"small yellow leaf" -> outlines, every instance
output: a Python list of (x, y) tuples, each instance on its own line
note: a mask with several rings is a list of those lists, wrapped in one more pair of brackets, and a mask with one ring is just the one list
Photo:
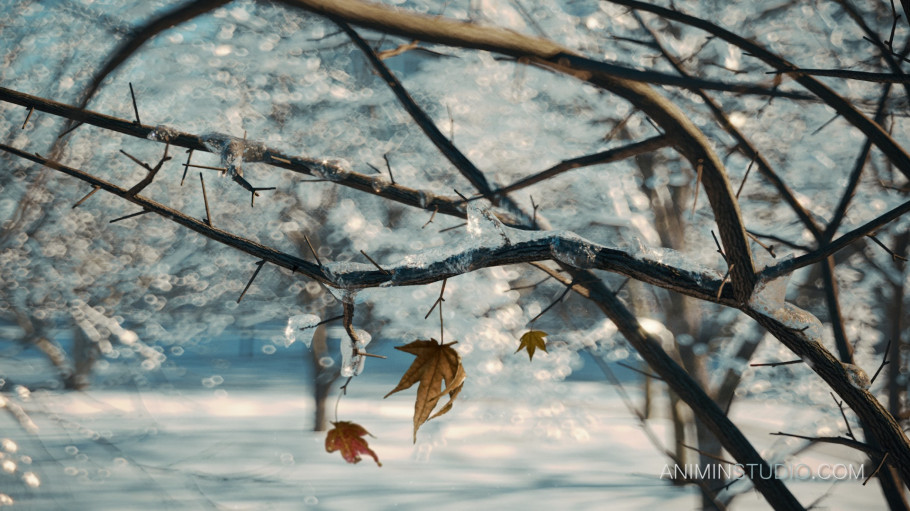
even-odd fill
[[(443, 345), (434, 339), (429, 340), (417, 340), (403, 346), (396, 346), (396, 349), (409, 353), (417, 357), (402, 377), (398, 385), (384, 397), (408, 388), (419, 382), (414, 415), (414, 440), (416, 444), (416, 434), (419, 427), (429, 420), (444, 414), (449, 411), (463, 386), (466, 376), (459, 354), (449, 344)], [(449, 394), (449, 400), (437, 413), (430, 415), (444, 394)]]
[(527, 351), (529, 356), (529, 360), (533, 360), (534, 354), (537, 348), (547, 353), (545, 337), (546, 338), (548, 334), (542, 331), (536, 331), (532, 330), (522, 335), (520, 339), (520, 344), (515, 353), (518, 353), (524, 347)]

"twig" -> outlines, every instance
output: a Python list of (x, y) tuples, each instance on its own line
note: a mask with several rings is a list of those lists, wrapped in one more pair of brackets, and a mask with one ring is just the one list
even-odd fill
[(816, 135), (833, 122), (838, 118), (840, 117), (840, 114), (835, 114), (834, 116), (824, 123), (818, 128), (811, 133), (810, 136)]
[(392, 185), (396, 184), (392, 171), (389, 158), (387, 153), (383, 155)]
[(642, 141), (584, 156), (565, 160), (549, 168), (493, 191), (498, 197), (535, 184), (571, 170), (591, 166), (616, 162), (665, 147), (672, 143), (672, 136), (661, 134)]
[(717, 253), (719, 253), (722, 257), (726, 264), (727, 258), (713, 229), (710, 232), (717, 248)]
[(301, 331), (317, 327), (330, 322), (345, 318), (343, 315), (339, 315), (321, 321), (315, 324), (307, 326), (300, 328)]
[(346, 395), (346, 391), (349, 384), (352, 380), (354, 376), (350, 376), (346, 381), (339, 389), (340, 391), (336, 400), (335, 406), (334, 408), (335, 422), (338, 422), (338, 409), (342, 395)]
[(458, 224), (450, 227), (439, 230), (438, 232), (441, 233), (447, 232), (462, 227), (466, 226), (468, 224), (465, 222)]
[(532, 288), (536, 288), (536, 287), (552, 278), (552, 277), (549, 276), (533, 284), (526, 285), (522, 286), (512, 287), (511, 286), (510, 291), (515, 290), (519, 290)]
[(779, 366), (797, 364), (804, 363), (803, 359), (797, 359), (799, 360), (794, 360), (782, 362), (766, 363), (752, 363), (748, 365), (751, 367), (775, 367)]
[(422, 226), (422, 230), (423, 229), (431, 223), (432, 223), (435, 217), (438, 212), (438, 207), (439, 206), (435, 207), (433, 212), (431, 216), (427, 222)]
[(772, 257), (776, 259), (776, 255), (774, 252), (774, 245), (768, 245), (759, 240), (757, 236), (747, 231), (747, 235), (757, 244), (767, 251)]
[(239, 297), (238, 296), (237, 303), (239, 304), (245, 295), (252, 284), (254, 280), (266, 262), (264, 259), (256, 263), (257, 267), (253, 274), (246, 285)]
[(30, 118), (35, 108), (34, 106), (29, 106), (28, 109), (27, 115), (22, 125), (21, 129), (25, 129)]
[(533, 323), (547, 312), (564, 298), (569, 292), (574, 284), (574, 282), (567, 284), (565, 289), (558, 298), (551, 303), (537, 315), (532, 319), (528, 323), (529, 325)]
[(120, 152), (129, 158), (137, 164), (142, 167), (148, 171), (152, 171), (152, 167), (147, 163), (143, 162), (129, 153), (120, 148)]
[(110, 220), (109, 223), (115, 223), (124, 220), (142, 215), (151, 212), (148, 210), (143, 209), (145, 210), (139, 211), (140, 212), (130, 214)]
[(72, 206), (72, 209), (74, 209), (82, 204), (100, 189), (100, 187), (96, 186), (94, 188)]
[(448, 279), (444, 279), (442, 285), (439, 296), (425, 315), (425, 321), (433, 311), (437, 305), (440, 305), (444, 300), (443, 293), (444, 295), (445, 287)]
[(643, 375), (647, 377), (662, 381), (666, 381), (661, 377), (652, 373), (647, 372), (624, 363), (620, 361), (615, 363), (616, 364), (627, 369), (632, 370), (632, 371)]
[[(847, 183), (833, 215), (821, 236), (816, 238), (820, 247), (832, 240), (847, 213), (847, 212), (868, 161), (873, 142), (868, 137), (864, 142), (851, 170)], [(891, 88), (891, 84), (884, 86), (877, 106), (874, 121), (883, 125), (887, 114), (886, 107)]]
[(132, 103), (136, 119), (136, 124), (142, 124), (140, 118), (135, 95), (133, 87), (131, 82), (129, 82), (130, 94), (131, 92)]
[(896, 28), (897, 22), (902, 17), (898, 14), (893, 0), (890, 0), (892, 11), (892, 25), (890, 35), (888, 41), (883, 43), (889, 48), (893, 48), (893, 44)]
[(890, 453), (886, 451), (881, 460), (875, 470), (863, 481), (862, 485), (865, 486), (868, 482), (870, 480), (879, 472), (884, 465), (886, 460)]
[(622, 290), (628, 283), (631, 280), (630, 277), (626, 277), (620, 285), (613, 291), (614, 295), (618, 295)]
[(189, 167), (190, 169), (190, 164), (194, 149), (191, 148), (187, 150), (188, 156), (187, 161), (184, 165), (184, 172), (181, 181), (180, 186), (183, 186)]
[(601, 139), (605, 142), (612, 140), (626, 125), (629, 121), (638, 111), (633, 109), (626, 116), (613, 126), (609, 132)]
[(910, 211), (910, 200), (900, 205), (859, 227), (843, 235), (828, 245), (798, 257), (765, 269), (759, 274), (760, 278), (775, 278), (781, 275), (789, 273), (798, 269), (821, 261), (834, 254), (860, 238), (861, 238)]
[(779, 432), (769, 434), (773, 436), (784, 436), (806, 440), (811, 442), (836, 444), (846, 446), (868, 454), (879, 454), (880, 451), (868, 444), (844, 437), (840, 436), (834, 437), (813, 437), (795, 434)]
[(221, 171), (219, 172), (226, 173), (228, 168), (222, 167), (208, 166), (191, 164), (189, 162), (183, 165), (189, 168), (189, 167), (203, 169)]
[(722, 292), (725, 285), (730, 279), (731, 274), (736, 265), (734, 263), (728, 267), (728, 269), (725, 275), (722, 280), (717, 292), (716, 299), (719, 301), (722, 295)]
[(58, 140), (62, 138), (76, 129), (82, 125), (83, 123), (82, 121), (78, 121), (70, 127), (65, 130), (59, 134), (57, 138)]
[(790, 248), (802, 250), (807, 252), (812, 250), (812, 248), (806, 245), (799, 244), (772, 234), (765, 234), (750, 230), (746, 230), (748, 236), (749, 235), (751, 239), (764, 238), (772, 240)]
[(204, 179), (202, 174), (200, 171), (199, 175), (201, 183), (204, 202), (205, 207), (206, 215), (205, 223), (210, 227), (212, 226), (212, 223), (209, 206), (208, 202), (204, 183)]
[(848, 437), (856, 441), (856, 438), (852, 431), (851, 427), (848, 420), (843, 407), (843, 401), (839, 401), (834, 393), (830, 391), (830, 394), (837, 405), (845, 422)]
[(304, 238), (311, 252), (315, 259), (317, 264), (322, 268), (322, 264), (320, 260), (316, 251), (308, 238), (308, 236), (304, 234)]
[(880, 365), (870, 380), (870, 386), (872, 385), (885, 366), (891, 362), (888, 360), (888, 356), (890, 348), (892, 341), (890, 338), (889, 340), (883, 353), (884, 353), (883, 359)]
[(166, 141), (164, 152), (162, 157), (153, 169), (146, 164), (142, 164), (135, 158), (121, 150), (125, 154), (138, 163), (144, 166), (148, 170), (148, 174), (138, 183), (128, 190), (127, 194), (130, 196), (135, 196), (152, 182), (157, 174), (162, 168), (164, 163), (170, 160), (172, 158), (168, 154), (170, 143)]
[(905, 261), (909, 260), (905, 257), (899, 255), (893, 251), (884, 244), (873, 234), (867, 234), (866, 236), (887, 252), (892, 258), (895, 262), (899, 260), (907, 262)]
[(365, 257), (378, 269), (384, 274), (389, 275), (391, 274), (391, 272), (383, 268), (374, 260), (367, 254), (362, 250), (360, 250), (360, 253)]
[(741, 182), (739, 186), (735, 195), (736, 198), (739, 199), (742, 190), (748, 178), (752, 168), (757, 158), (753, 157)]
[(414, 49), (418, 47), (418, 42), (419, 41), (415, 40), (408, 43), (403, 44), (393, 49), (377, 52), (377, 57), (383, 60), (392, 57), (400, 55), (410, 50)]

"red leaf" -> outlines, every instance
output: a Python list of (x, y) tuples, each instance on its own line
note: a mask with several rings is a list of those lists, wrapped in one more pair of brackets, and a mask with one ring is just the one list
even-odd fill
[(330, 453), (340, 449), (343, 458), (350, 463), (357, 463), (362, 460), (360, 454), (365, 454), (371, 456), (376, 462), (378, 466), (382, 466), (375, 452), (369, 448), (367, 441), (361, 437), (369, 434), (363, 427), (358, 424), (347, 421), (332, 422), (334, 428), (328, 432), (325, 443), (326, 451)]

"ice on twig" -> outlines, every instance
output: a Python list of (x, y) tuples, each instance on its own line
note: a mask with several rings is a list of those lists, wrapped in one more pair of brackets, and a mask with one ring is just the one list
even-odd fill
[(663, 247), (655, 247), (644, 244), (641, 239), (637, 239), (638, 247), (638, 254), (632, 253), (642, 260), (655, 262), (694, 274), (696, 276), (704, 274), (715, 276), (719, 279), (723, 276), (715, 269), (704, 265), (693, 259), (692, 257), (671, 248)]
[(773, 318), (791, 330), (798, 332), (808, 341), (815, 342), (820, 342), (823, 334), (823, 327), (820, 321), (813, 314), (785, 301), (786, 290), (789, 279), (789, 274), (767, 281), (762, 281), (755, 288), (749, 302), (750, 307), (754, 310), (769, 317)]
[(472, 238), (478, 241), (482, 241), (488, 243), (492, 246), (510, 245), (511, 242), (503, 227), (502, 223), (488, 207), (483, 206), (476, 202), (472, 202), (467, 204), (467, 229)]
[(371, 336), (367, 331), (357, 329), (355, 333), (357, 340), (356, 344), (349, 336), (342, 337), (340, 344), (340, 348), (342, 359), (342, 364), (340, 372), (342, 377), (349, 377), (359, 375), (363, 370), (366, 357), (360, 354), (366, 347), (371, 340)]
[(284, 332), (284, 346), (288, 347), (298, 340), (304, 343), (308, 349), (311, 346), (316, 327), (321, 320), (319, 316), (308, 314), (301, 314), (290, 317)]
[(202, 136), (203, 142), (210, 151), (220, 156), (221, 160), (221, 166), (227, 169), (228, 176), (232, 177), (236, 176), (243, 177), (242, 165), (244, 161), (253, 162), (263, 160), (267, 151), (267, 147), (262, 144), (220, 133), (210, 133)]
[(576, 268), (588, 268), (592, 267), (596, 259), (597, 253), (594, 246), (586, 239), (573, 232), (567, 231), (561, 231), (550, 241), (550, 247), (551, 253), (556, 260)]

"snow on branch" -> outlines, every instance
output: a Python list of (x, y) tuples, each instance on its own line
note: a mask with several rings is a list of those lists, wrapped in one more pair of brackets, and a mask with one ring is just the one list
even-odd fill
[[(232, 148), (243, 147), (241, 155), (248, 162), (255, 161), (260, 163), (330, 180), (337, 184), (369, 193), (410, 206), (466, 219), (465, 209), (461, 200), (442, 196), (396, 184), (389, 183), (379, 176), (370, 176), (344, 169), (331, 161), (304, 157), (293, 157), (252, 140), (242, 142), (228, 135), (212, 133), (199, 135), (179, 131), (170, 127), (145, 125), (8, 89), (0, 86), (0, 100), (128, 135), (197, 151), (212, 152), (226, 159), (235, 160), (237, 156)], [(197, 166), (186, 163), (185, 168)], [(229, 154), (222, 154), (227, 147)]]
[[(702, 299), (734, 306), (738, 304), (729, 291), (716, 296), (723, 280), (718, 272), (688, 263), (684, 257), (668, 251), (650, 251), (637, 254), (591, 242), (570, 232), (532, 232), (509, 229), (510, 244), (500, 242), (489, 245), (469, 241), (447, 250), (430, 251), (418, 256), (410, 256), (397, 263), (384, 265), (379, 269), (371, 265), (352, 263), (332, 263), (314, 264), (303, 259), (222, 230), (167, 206), (139, 195), (131, 195), (128, 190), (74, 168), (1, 144), (0, 149), (79, 179), (177, 223), (213, 240), (337, 288), (356, 289), (384, 286), (403, 286), (427, 284), (484, 268), (518, 263), (551, 260), (579, 269), (599, 269), (613, 272)], [(478, 241), (487, 241), (487, 237), (478, 236)]]

